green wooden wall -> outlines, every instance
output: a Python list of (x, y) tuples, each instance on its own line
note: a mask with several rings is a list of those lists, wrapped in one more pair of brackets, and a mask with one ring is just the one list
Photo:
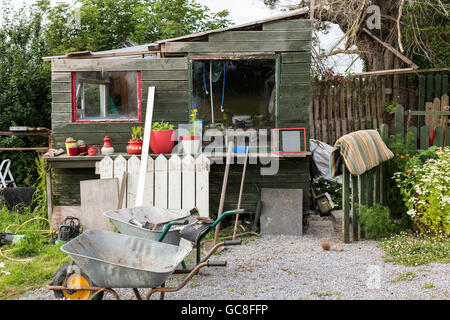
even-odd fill
[(52, 63), (52, 125), (54, 145), (58, 148), (64, 146), (65, 138), (72, 136), (76, 139), (81, 139), (90, 144), (102, 145), (104, 136), (108, 135), (111, 139), (113, 146), (117, 152), (125, 152), (128, 141), (131, 135), (131, 126), (144, 125), (141, 123), (72, 123), (72, 104), (71, 81), (71, 71), (141, 71), (141, 91), (143, 115), (144, 120), (149, 86), (155, 86), (155, 99), (153, 121), (159, 121), (164, 120), (176, 124), (187, 121), (187, 102), (188, 98), (187, 85), (187, 58), (167, 58), (165, 59), (118, 59), (93, 61), (89, 59), (81, 60), (57, 60)]
[[(164, 120), (176, 124), (188, 122), (189, 88), (188, 62), (189, 56), (207, 54), (278, 54), (280, 58), (277, 65), (279, 93), (278, 100), (278, 127), (299, 127), (306, 128), (308, 148), (309, 144), (310, 73), (311, 45), (311, 20), (287, 20), (265, 23), (259, 31), (230, 31), (209, 34), (207, 41), (178, 42), (166, 42), (162, 49), (167, 56), (175, 54), (184, 56), (155, 59), (75, 59), (53, 60), (52, 65), (52, 125), (54, 145), (59, 148), (64, 146), (64, 139), (69, 136), (84, 140), (90, 144), (102, 145), (104, 136), (109, 135), (117, 152), (124, 152), (131, 133), (130, 126), (143, 125), (143, 123), (72, 123), (71, 84), (71, 72), (80, 71), (141, 71), (142, 105), (144, 112), (146, 107), (148, 86), (156, 86), (153, 120), (158, 121)], [(304, 208), (309, 208), (309, 170), (308, 158), (288, 159), (281, 161), (279, 174), (272, 176), (260, 176), (259, 165), (250, 165), (247, 175), (243, 206), (255, 207), (259, 188), (268, 187), (302, 188), (304, 192)], [(98, 178), (92, 169), (83, 169), (57, 169), (55, 186), (56, 204), (64, 205), (79, 204), (79, 180)], [(224, 165), (212, 165), (210, 179), (211, 187), (211, 213), (217, 212)], [(224, 208), (233, 208), (236, 204), (242, 166), (232, 165), (231, 171), (229, 195)]]

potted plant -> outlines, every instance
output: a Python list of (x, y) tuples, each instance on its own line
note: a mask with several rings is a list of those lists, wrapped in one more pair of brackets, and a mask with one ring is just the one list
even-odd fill
[(150, 145), (152, 152), (156, 154), (165, 153), (169, 153), (171, 152), (175, 142), (174, 134), (173, 125), (166, 122), (162, 121), (160, 122), (156, 122), (152, 124), (151, 132)]
[(143, 127), (139, 126), (137, 127), (132, 127), (132, 133), (131, 138), (128, 142), (128, 145), (126, 149), (129, 154), (139, 154), (142, 152), (143, 136)]
[(65, 143), (67, 154), (67, 155), (71, 155), (69, 153), (69, 147), (72, 146), (72, 145), (77, 143), (77, 141), (72, 137), (68, 137), (67, 139), (66, 137)]
[(191, 113), (190, 116), (189, 123), (191, 124), (191, 128), (188, 131), (188, 135), (179, 137), (182, 143), (184, 154), (197, 154), (199, 149), (200, 141), (201, 136), (196, 136), (195, 133), (195, 124), (198, 110), (194, 108)]
[(79, 155), (80, 151), (79, 145), (75, 142), (68, 145), (68, 155), (71, 156), (75, 156)]
[(86, 152), (87, 152), (88, 148), (86, 142), (82, 140), (79, 140), (78, 139), (77, 144), (79, 147), (79, 152), (80, 154)]

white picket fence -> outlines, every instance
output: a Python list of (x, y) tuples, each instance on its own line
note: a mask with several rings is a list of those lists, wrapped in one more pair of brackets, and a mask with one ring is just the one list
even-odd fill
[[(205, 155), (201, 154), (195, 158), (190, 155), (186, 155), (182, 158), (174, 154), (168, 159), (162, 154), (155, 159), (149, 156), (147, 166), (147, 175), (145, 181), (144, 196), (143, 205), (150, 205), (162, 208), (185, 209), (189, 210), (196, 206), (201, 216), (209, 217), (209, 181), (210, 161)], [(114, 159), (106, 155), (99, 164), (100, 179), (118, 178), (121, 187), (124, 170), (128, 172), (126, 190), (126, 196), (123, 203), (123, 207), (132, 208), (135, 204), (140, 168), (140, 159), (134, 155), (127, 160), (121, 155)]]

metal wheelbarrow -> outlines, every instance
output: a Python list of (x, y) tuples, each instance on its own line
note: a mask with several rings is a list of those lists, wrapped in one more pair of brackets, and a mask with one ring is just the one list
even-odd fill
[(227, 241), (218, 244), (195, 266), (178, 286), (170, 288), (165, 287), (166, 281), (202, 238), (206, 231), (211, 229), (211, 225), (200, 223), (194, 223), (183, 227), (181, 234), (182, 238), (177, 246), (158, 241), (101, 230), (89, 230), (62, 246), (61, 249), (71, 257), (72, 261), (62, 266), (58, 271), (53, 281), (46, 286), (48, 290), (53, 290), (57, 298), (75, 300), (101, 300), (105, 292), (112, 294), (116, 300), (120, 299), (117, 293), (113, 288), (132, 288), (138, 300), (142, 299), (137, 288), (151, 288), (145, 297), (148, 301), (153, 293), (160, 292), (163, 300), (165, 292), (174, 292), (183, 288), (200, 269), (207, 266), (214, 266), (221, 267), (226, 266), (226, 262), (210, 262), (209, 258), (221, 246), (241, 244), (241, 240)]
[(177, 225), (184, 225), (198, 221), (193, 217), (199, 213), (195, 208), (190, 210), (180, 209), (164, 209), (151, 206), (143, 206), (141, 207), (129, 208), (104, 212), (103, 215), (111, 220), (115, 227), (122, 233), (128, 235), (157, 241), (161, 238), (163, 242), (175, 245), (179, 245), (180, 239), (179, 228), (173, 227), (174, 223), (171, 224), (171, 228), (165, 230), (168, 224), (172, 222), (177, 222)]
[[(148, 206), (138, 207), (105, 212), (104, 216), (110, 219), (112, 223), (116, 226), (121, 233), (142, 238), (160, 241), (171, 244), (178, 245), (181, 237), (186, 238), (193, 242), (196, 249), (196, 265), (200, 264), (201, 256), (201, 242), (208, 233), (215, 229), (215, 226), (228, 216), (236, 214), (241, 214), (245, 213), (245, 209), (234, 210), (226, 211), (214, 221), (203, 217), (198, 217), (198, 212), (196, 208), (190, 210), (180, 209), (165, 209)], [(193, 228), (184, 228), (185, 225), (191, 224), (195, 224), (199, 221), (203, 221), (203, 225), (209, 225), (199, 234), (197, 229), (194, 233), (194, 237), (188, 234)], [(182, 268), (175, 271), (177, 273), (186, 273), (190, 272), (183, 259), (181, 264)], [(154, 231), (145, 226), (145, 223), (149, 223), (154, 226), (157, 225)], [(137, 221), (132, 224), (132, 220)]]

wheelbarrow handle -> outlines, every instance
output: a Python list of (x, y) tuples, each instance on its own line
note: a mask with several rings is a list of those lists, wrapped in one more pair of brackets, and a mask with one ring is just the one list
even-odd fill
[(224, 246), (225, 246), (241, 245), (242, 244), (242, 240), (238, 239), (239, 240), (225, 240), (224, 242)]
[(167, 224), (164, 229), (157, 241), (160, 242), (162, 242), (164, 238), (172, 226), (177, 225), (182, 225), (182, 223), (176, 221), (172, 221)]
[(225, 267), (227, 266), (227, 262), (225, 261), (207, 261), (207, 266), (210, 267)]

